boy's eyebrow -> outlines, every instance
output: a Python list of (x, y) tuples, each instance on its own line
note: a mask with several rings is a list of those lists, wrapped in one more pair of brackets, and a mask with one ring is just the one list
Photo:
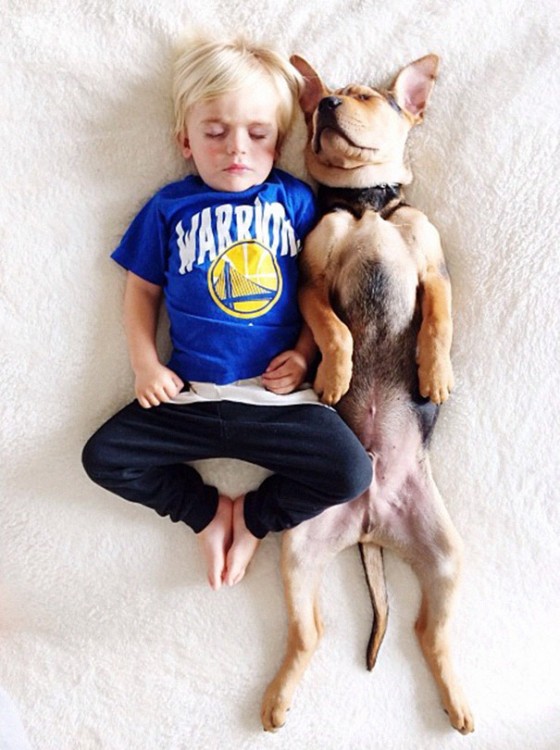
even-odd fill
[[(220, 124), (219, 125), (225, 124), (229, 124), (227, 118), (209, 118), (204, 120), (200, 123), (203, 125)], [(257, 126), (259, 127), (270, 128), (270, 129), (274, 127), (274, 123), (267, 121), (257, 121), (249, 122), (248, 126), (251, 127)]]

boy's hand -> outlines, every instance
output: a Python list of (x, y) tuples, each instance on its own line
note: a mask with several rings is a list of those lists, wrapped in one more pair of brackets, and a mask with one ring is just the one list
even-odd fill
[(137, 371), (136, 374), (135, 391), (139, 404), (145, 409), (164, 403), (168, 402), (180, 392), (184, 385), (182, 379), (168, 368), (158, 363), (146, 369)]
[(271, 362), (262, 376), (263, 386), (270, 391), (279, 394), (287, 394), (292, 392), (298, 388), (303, 382), (306, 376), (308, 367), (307, 362), (303, 354), (295, 350), (289, 350), (276, 356)]

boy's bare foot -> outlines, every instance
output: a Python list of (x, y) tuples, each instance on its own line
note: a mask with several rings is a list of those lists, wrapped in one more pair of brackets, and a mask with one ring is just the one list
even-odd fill
[(260, 540), (251, 533), (245, 525), (244, 514), (244, 505), (245, 497), (241, 496), (233, 502), (233, 542), (227, 554), (226, 565), (226, 572), (224, 581), (227, 585), (232, 586), (240, 582), (244, 576), (247, 568), (260, 542)]
[(197, 534), (200, 548), (207, 567), (207, 574), (210, 585), (214, 590), (218, 590), (222, 585), (226, 571), (226, 556), (232, 542), (233, 535), (232, 516), (233, 505), (231, 498), (220, 494), (215, 516), (205, 528)]

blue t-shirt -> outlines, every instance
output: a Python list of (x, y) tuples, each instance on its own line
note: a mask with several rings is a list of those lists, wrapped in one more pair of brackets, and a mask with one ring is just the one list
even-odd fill
[(301, 320), (297, 303), (297, 256), (301, 248), (301, 241), (316, 222), (316, 202), (310, 187), (296, 178), (278, 169), (273, 169), (266, 182), (242, 192), (220, 192), (208, 187), (198, 176), (189, 176), (158, 191), (135, 218), (112, 256), (120, 265), (144, 279), (162, 287), (170, 324), (172, 355), (168, 366), (184, 380), (205, 381), (223, 384), (262, 374), (273, 357), (295, 345), (301, 328)]

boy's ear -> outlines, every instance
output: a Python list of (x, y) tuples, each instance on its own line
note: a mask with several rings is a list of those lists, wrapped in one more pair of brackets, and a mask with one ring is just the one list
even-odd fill
[(185, 159), (189, 159), (192, 155), (192, 149), (191, 151), (188, 135), (186, 131), (183, 131), (177, 135), (177, 140), (179, 148), (182, 154)]

